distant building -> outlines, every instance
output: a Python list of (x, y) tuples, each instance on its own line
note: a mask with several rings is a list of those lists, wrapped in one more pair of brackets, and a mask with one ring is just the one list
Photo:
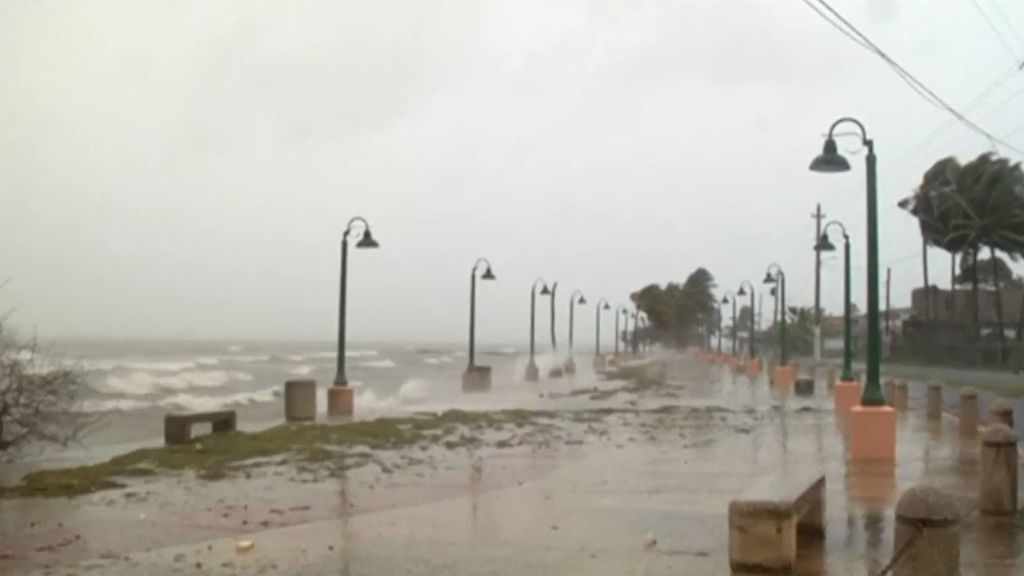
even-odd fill
[[(922, 287), (912, 290), (912, 309), (915, 316), (922, 319), (941, 321), (949, 321), (971, 325), (974, 321), (974, 292), (969, 289), (944, 290), (933, 286), (928, 289)], [(1016, 325), (1020, 314), (1024, 291), (1019, 288), (1007, 288), (999, 291), (1002, 300), (1003, 318), (1008, 327)], [(996, 290), (989, 288), (980, 287), (978, 291), (978, 309), (979, 319), (982, 324), (994, 325), (998, 322), (996, 303)]]

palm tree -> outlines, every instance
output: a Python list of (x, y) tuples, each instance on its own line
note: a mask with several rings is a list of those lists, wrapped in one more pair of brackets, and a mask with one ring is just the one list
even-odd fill
[(953, 230), (952, 237), (972, 250), (972, 283), (975, 294), (975, 323), (978, 324), (977, 298), (978, 272), (979, 252), (984, 247), (989, 248), (993, 270), (992, 274), (995, 286), (995, 299), (1000, 345), (1000, 364), (1006, 350), (1001, 289), (997, 267), (998, 262), (997, 251), (1005, 252), (1013, 261), (1024, 251), (1024, 175), (1019, 164), (996, 156), (992, 153), (984, 153), (962, 167), (956, 179), (956, 196), (964, 210), (951, 222)]
[[(925, 173), (920, 184), (913, 195), (900, 201), (899, 206), (907, 210), (917, 218), (922, 238), (923, 247), (922, 251), (927, 314), (930, 318), (932, 310), (930, 282), (928, 277), (927, 246), (935, 246), (951, 253), (950, 285), (952, 291), (955, 286), (955, 255), (964, 249), (964, 244), (957, 242), (953, 234), (952, 222), (957, 219), (962, 211), (961, 205), (953, 198), (957, 194), (956, 179), (962, 168), (956, 157), (946, 157), (934, 163)], [(949, 304), (953, 305), (954, 300), (952, 297)]]

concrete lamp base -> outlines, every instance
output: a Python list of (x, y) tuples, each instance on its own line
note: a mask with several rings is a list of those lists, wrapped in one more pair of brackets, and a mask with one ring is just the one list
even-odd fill
[(895, 460), (896, 450), (896, 412), (892, 407), (884, 406), (867, 406), (857, 405), (850, 410), (848, 423), (850, 456), (852, 460)]
[(462, 391), (465, 393), (482, 392), (490, 391), (492, 382), (491, 377), (491, 366), (476, 366), (468, 367), (464, 373), (462, 379)]
[(527, 365), (525, 375), (525, 379), (530, 382), (538, 382), (540, 373), (538, 366), (532, 361)]
[(574, 360), (570, 358), (564, 364), (564, 372), (568, 375), (572, 375), (576, 373), (576, 364)]
[(746, 365), (746, 371), (748, 378), (752, 379), (756, 379), (760, 375), (761, 369), (759, 360), (755, 358), (748, 361)]
[(557, 366), (553, 366), (555, 367), (550, 368), (548, 372), (548, 378), (560, 378), (564, 376), (564, 368)]
[(773, 389), (780, 392), (787, 392), (792, 391), (795, 379), (794, 367), (786, 365), (776, 365), (772, 371), (772, 381)]
[(860, 399), (862, 393), (860, 383), (854, 380), (840, 380), (836, 385), (834, 389), (833, 405), (835, 415), (847, 416), (852, 408), (859, 405)]
[(354, 412), (354, 393), (353, 389), (347, 386), (333, 386), (327, 389), (327, 410), (328, 416), (353, 416)]

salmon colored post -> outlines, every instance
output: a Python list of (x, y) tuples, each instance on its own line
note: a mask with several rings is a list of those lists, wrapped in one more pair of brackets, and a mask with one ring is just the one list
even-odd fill
[(890, 406), (870, 406), (856, 405), (849, 412), (850, 431), (849, 440), (850, 453), (853, 460), (895, 459), (896, 445), (896, 411)]

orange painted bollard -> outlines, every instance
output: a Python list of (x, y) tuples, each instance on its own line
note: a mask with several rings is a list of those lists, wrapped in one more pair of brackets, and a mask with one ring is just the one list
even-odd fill
[(838, 415), (846, 416), (854, 406), (859, 405), (862, 392), (860, 383), (855, 380), (840, 380), (836, 385), (834, 391), (833, 403), (834, 413)]
[(795, 367), (786, 365), (776, 365), (772, 371), (772, 381), (773, 389), (780, 392), (785, 392), (792, 391), (795, 380)]
[(748, 378), (753, 379), (757, 378), (761, 371), (760, 363), (758, 359), (754, 358), (749, 360), (746, 365), (747, 374)]

